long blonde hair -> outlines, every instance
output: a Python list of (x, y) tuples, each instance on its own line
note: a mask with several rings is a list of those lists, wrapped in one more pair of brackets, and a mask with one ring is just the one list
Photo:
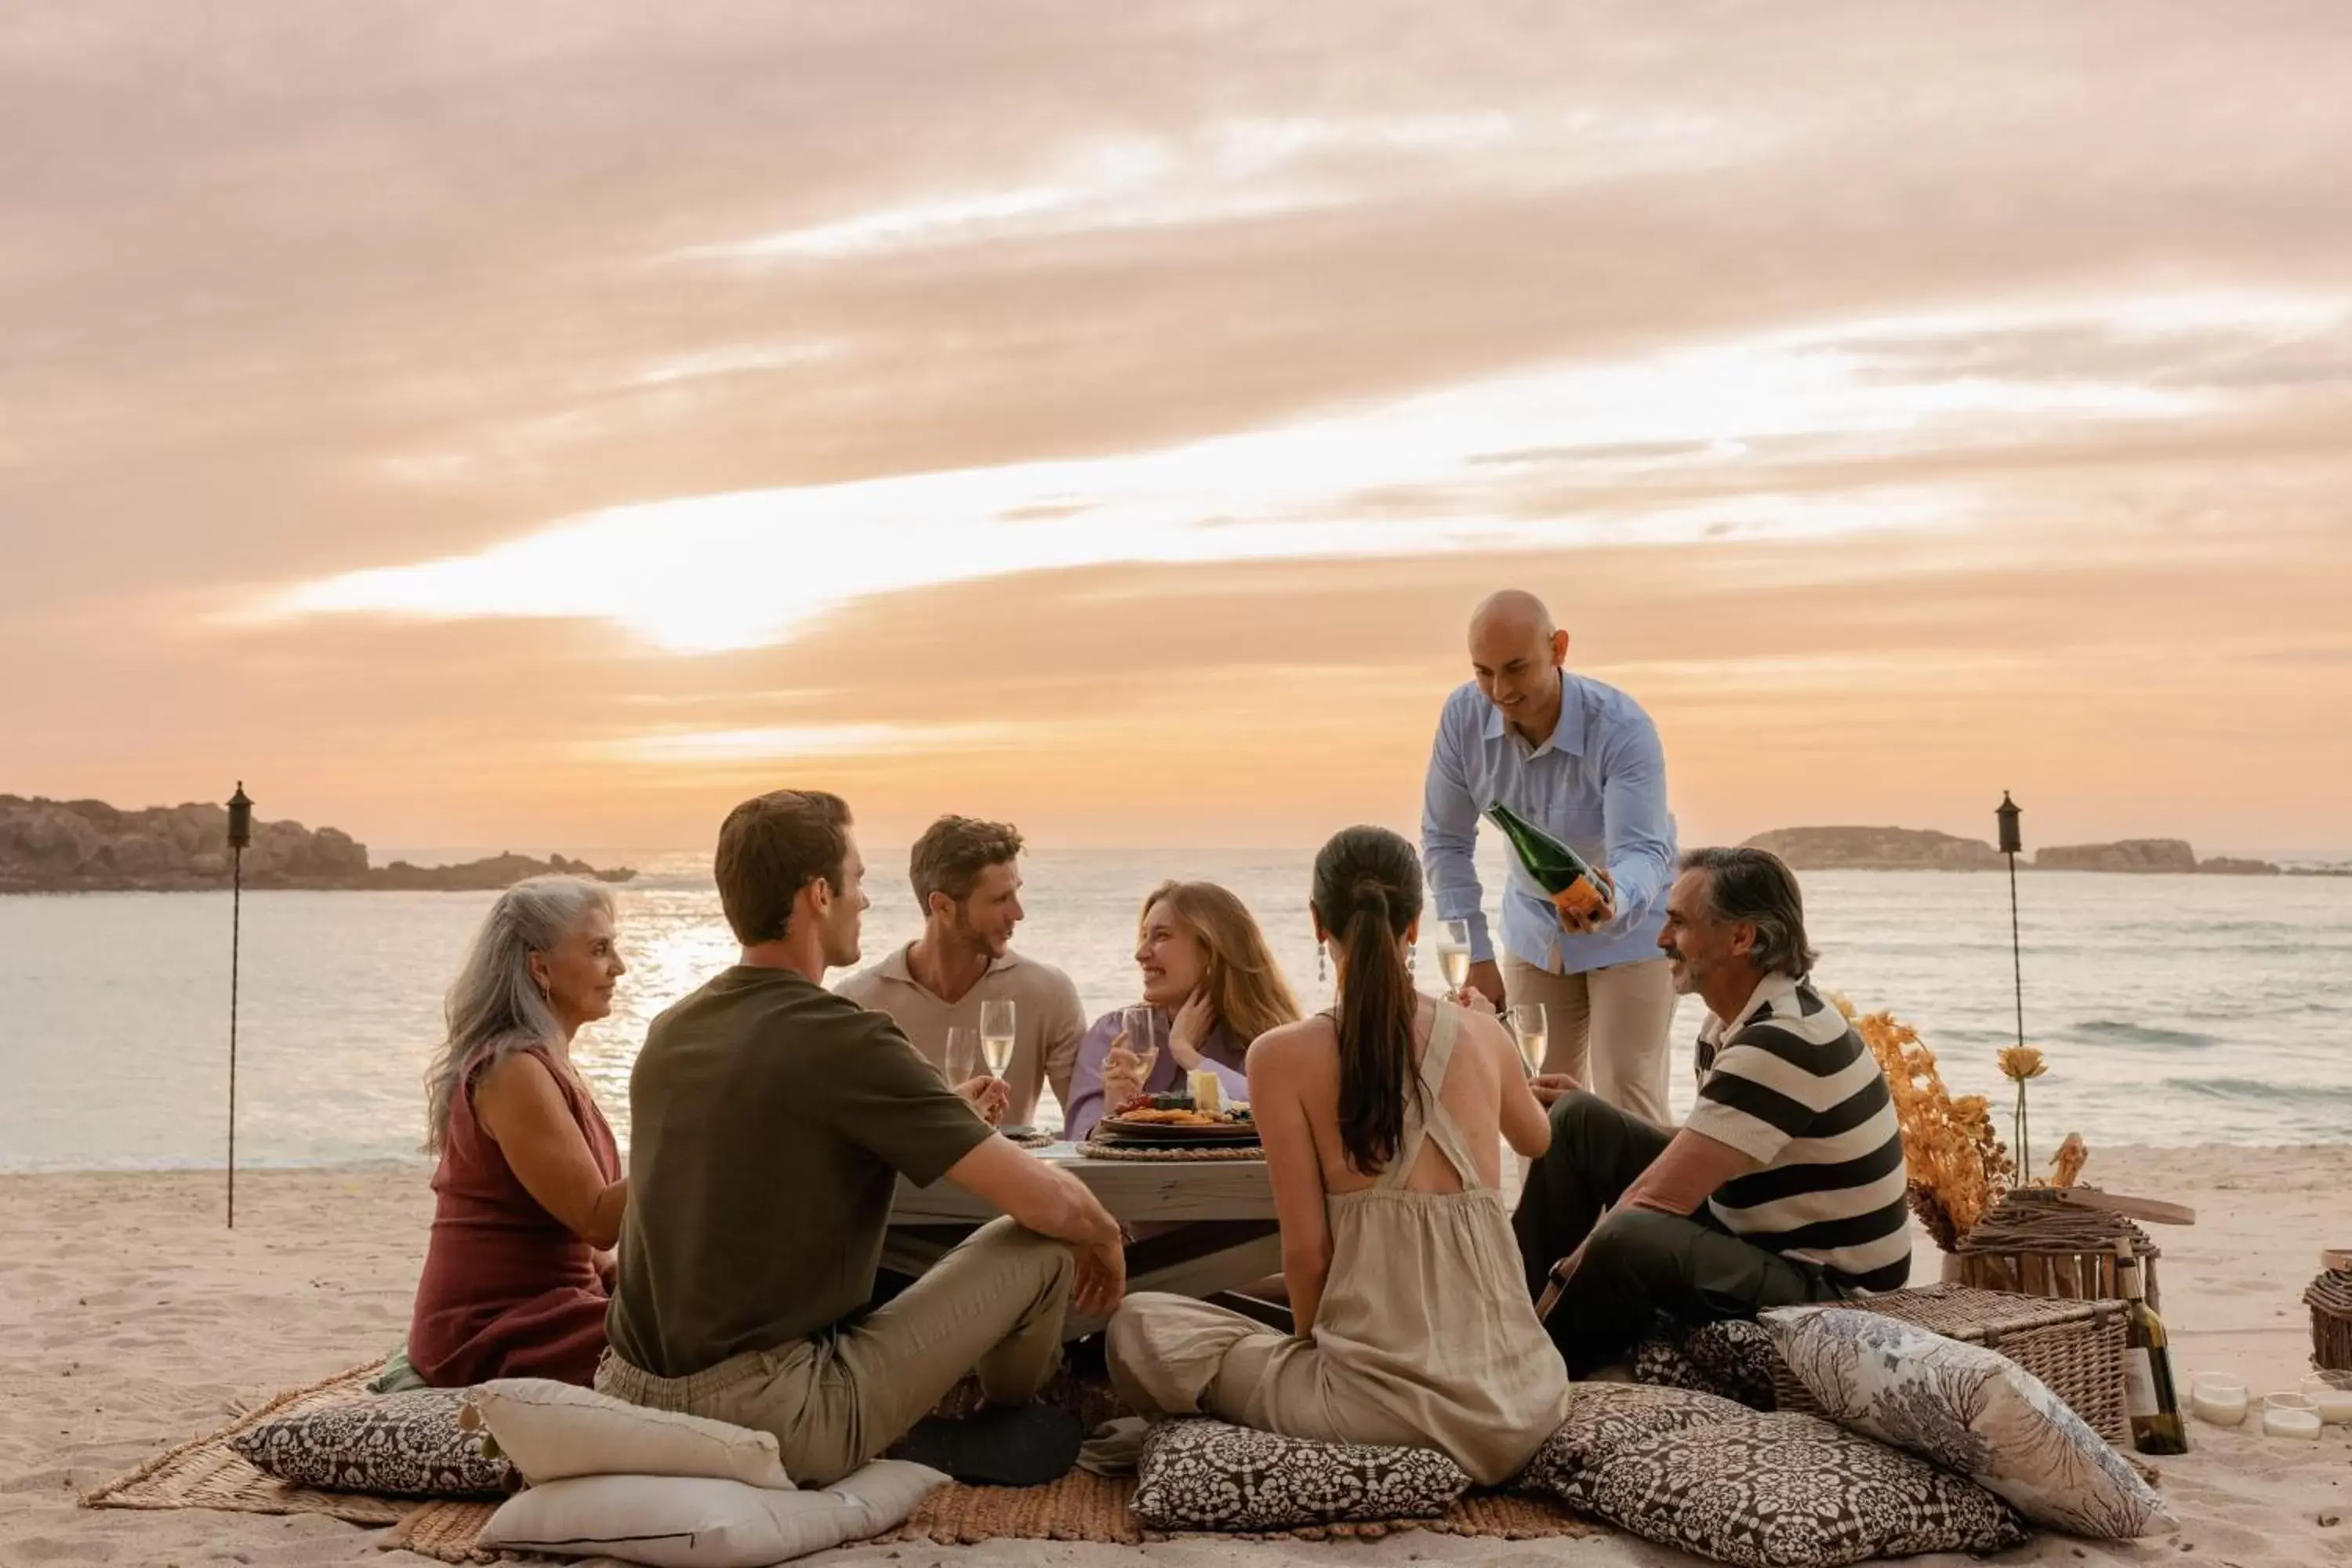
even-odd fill
[(1139, 916), (1139, 938), (1152, 909), (1164, 901), (1172, 916), (1200, 942), (1206, 955), (1203, 984), (1220, 1023), (1243, 1047), (1272, 1028), (1298, 1021), (1303, 1013), (1256, 922), (1242, 900), (1225, 888), (1211, 882), (1170, 880), (1158, 887), (1144, 900)]
[(563, 1032), (530, 968), (530, 954), (552, 951), (592, 910), (612, 916), (614, 907), (609, 888), (598, 883), (564, 876), (544, 876), (519, 881), (500, 895), (486, 916), (461, 970), (446, 995), (446, 1034), (426, 1071), (426, 1152), (439, 1152), (446, 1140), (451, 1106), (468, 1060), (484, 1046), (491, 1047), (491, 1063), (533, 1045), (561, 1046)]

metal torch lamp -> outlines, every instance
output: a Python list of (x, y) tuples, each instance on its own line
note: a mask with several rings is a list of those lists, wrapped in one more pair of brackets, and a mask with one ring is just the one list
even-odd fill
[(2021, 812), (2005, 789), (2003, 800), (1996, 811), (1999, 828), (1999, 849), (2008, 859), (2012, 920), (2012, 952), (2016, 1003), (2017, 1044), (2022, 1048), (2024, 1043), (2021, 995), (2021, 944), (2020, 941), (2016, 874), (2016, 858), (2021, 849), (2020, 821)]
[(241, 780), (227, 804), (227, 843), (233, 865), (232, 928), (232, 957), (229, 1040), (227, 1160), (227, 1227), (235, 1227), (235, 1169), (236, 1092), (239, 951), (241, 943), (241, 853), (251, 842), (253, 804), (244, 792)]

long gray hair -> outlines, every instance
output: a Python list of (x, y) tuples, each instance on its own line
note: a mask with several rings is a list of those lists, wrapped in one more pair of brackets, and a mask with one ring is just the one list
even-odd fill
[(520, 881), (501, 894), (488, 911), (445, 1003), (446, 1036), (427, 1068), (427, 1152), (438, 1152), (446, 1141), (452, 1103), (469, 1059), (485, 1045), (491, 1048), (490, 1064), (531, 1045), (561, 1045), (563, 1032), (530, 967), (530, 954), (553, 950), (592, 910), (613, 916), (614, 900), (604, 885), (566, 876), (544, 876)]

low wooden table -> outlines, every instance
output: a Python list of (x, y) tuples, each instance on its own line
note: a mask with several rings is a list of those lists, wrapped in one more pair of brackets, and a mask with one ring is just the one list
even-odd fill
[[(1129, 1289), (1164, 1291), (1205, 1299), (1279, 1272), (1278, 1230), (1267, 1167), (1263, 1161), (1112, 1161), (1087, 1157), (1064, 1142), (1033, 1152), (1034, 1156), (1076, 1174), (1111, 1212), (1139, 1235), (1128, 1251)], [(944, 1180), (921, 1189), (902, 1179), (898, 1185), (883, 1260), (887, 1268), (919, 1277), (943, 1253), (1000, 1211)], [(1072, 1337), (1097, 1331), (1103, 1321), (1072, 1314), (1066, 1332)]]

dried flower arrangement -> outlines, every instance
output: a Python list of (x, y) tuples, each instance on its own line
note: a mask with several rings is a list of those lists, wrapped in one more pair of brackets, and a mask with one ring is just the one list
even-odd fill
[(1913, 1029), (1885, 1011), (1860, 1016), (1843, 996), (1834, 1001), (1874, 1052), (1886, 1078), (1903, 1134), (1909, 1200), (1916, 1214), (1941, 1249), (1949, 1252), (2006, 1194), (2017, 1170), (1993, 1127), (1988, 1100), (1980, 1095), (1950, 1096), (1942, 1082), (1935, 1058)]

